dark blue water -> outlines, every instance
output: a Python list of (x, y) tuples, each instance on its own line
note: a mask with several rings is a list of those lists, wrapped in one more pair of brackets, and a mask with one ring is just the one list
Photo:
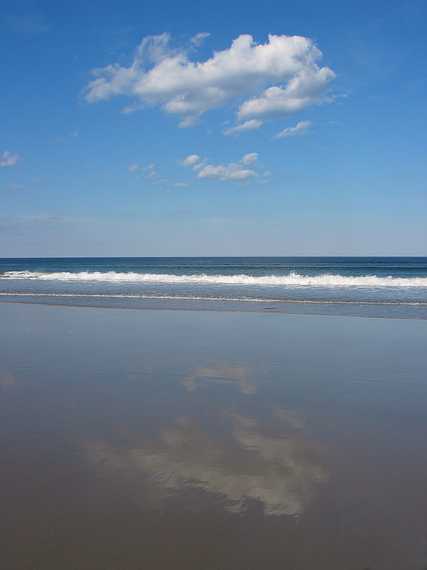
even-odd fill
[(202, 258), (84, 258), (0, 259), (0, 298), (8, 299), (12, 296), (19, 296), (29, 301), (44, 298), (63, 298), (68, 303), (103, 299), (120, 299), (135, 303), (143, 299), (200, 301), (270, 303), (361, 304), (412, 306), (422, 308), (427, 305), (427, 258), (390, 257), (249, 257), (206, 257)]

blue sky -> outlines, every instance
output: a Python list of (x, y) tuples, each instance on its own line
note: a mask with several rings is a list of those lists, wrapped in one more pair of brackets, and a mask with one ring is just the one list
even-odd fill
[(427, 5), (424, 1), (328, 2), (222, 2), (123, 1), (119, 2), (20, 2), (3, 4), (0, 17), (1, 68), (0, 141), (0, 256), (165, 255), (427, 255), (427, 171), (426, 148), (427, 42), (425, 36)]

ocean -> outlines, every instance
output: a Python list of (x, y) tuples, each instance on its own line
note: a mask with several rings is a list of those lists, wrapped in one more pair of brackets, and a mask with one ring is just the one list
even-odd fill
[(261, 257), (133, 258), (121, 257), (117, 258), (60, 258), (0, 259), (0, 300), (87, 305), (140, 307), (148, 302), (172, 306), (177, 303), (200, 306), (251, 309), (265, 305), (274, 310), (297, 310), (324, 311), (370, 310), (376, 316), (406, 316), (427, 318), (427, 257)]

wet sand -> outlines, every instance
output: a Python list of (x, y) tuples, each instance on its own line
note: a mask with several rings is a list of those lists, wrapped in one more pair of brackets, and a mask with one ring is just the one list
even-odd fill
[(133, 310), (0, 304), (0, 502), (0, 567), (9, 570), (133, 570), (148, 569), (247, 570), (264, 568), (287, 570), (423, 570), (427, 567), (427, 324), (426, 320), (365, 318), (206, 311)]

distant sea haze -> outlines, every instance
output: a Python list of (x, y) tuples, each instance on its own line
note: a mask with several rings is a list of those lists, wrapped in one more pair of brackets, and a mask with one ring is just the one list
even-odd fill
[(199, 257), (195, 258), (78, 258), (0, 259), (0, 299), (15, 296), (26, 297), (27, 302), (42, 297), (62, 297), (72, 304), (72, 299), (90, 298), (157, 299), (177, 299), (215, 301), (311, 303), (340, 303), (427, 306), (427, 258), (393, 257), (220, 257)]

